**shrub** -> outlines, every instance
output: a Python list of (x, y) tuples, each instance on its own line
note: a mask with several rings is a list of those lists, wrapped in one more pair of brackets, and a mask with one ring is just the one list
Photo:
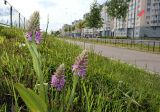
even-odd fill
[(4, 30), (4, 26), (0, 26), (0, 33), (3, 28)]
[(10, 28), (6, 27), (4, 29), (3, 27), (0, 31), (0, 35), (3, 36), (4, 36), (8, 39), (15, 38), (15, 37), (19, 38), (23, 36), (23, 33), (21, 29), (14, 28)]
[(4, 44), (3, 43), (6, 37), (4, 36), (0, 36), (0, 44)]

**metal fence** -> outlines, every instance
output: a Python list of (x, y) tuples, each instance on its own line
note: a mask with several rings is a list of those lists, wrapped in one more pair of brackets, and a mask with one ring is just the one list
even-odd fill
[(26, 18), (19, 12), (8, 2), (5, 0), (0, 0), (0, 24), (3, 25), (7, 26), (20, 28), (25, 29), (26, 27)]
[(114, 46), (119, 46), (129, 48), (137, 49), (147, 51), (155, 52), (160, 53), (160, 41), (156, 40), (141, 40), (125, 39), (109, 39), (93, 38), (84, 38), (85, 41), (91, 41), (99, 43), (110, 44)]

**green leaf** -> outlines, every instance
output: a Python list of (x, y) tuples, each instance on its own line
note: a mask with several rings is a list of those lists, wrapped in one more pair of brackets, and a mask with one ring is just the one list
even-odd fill
[(15, 87), (18, 91), (21, 97), (29, 109), (33, 112), (47, 112), (47, 106), (44, 100), (33, 91), (33, 90), (25, 88), (22, 84), (15, 84)]
[(41, 98), (45, 99), (45, 93), (43, 85), (43, 76), (41, 66), (41, 61), (37, 50), (36, 47), (35, 43), (33, 43), (29, 44), (28, 40), (25, 38), (26, 43), (31, 54), (33, 63), (33, 66), (37, 76), (38, 81), (41, 85), (39, 91)]

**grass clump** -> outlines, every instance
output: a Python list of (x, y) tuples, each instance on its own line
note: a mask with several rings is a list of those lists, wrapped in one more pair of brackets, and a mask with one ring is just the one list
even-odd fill
[(1, 27), (0, 30), (0, 35), (3, 36), (4, 36), (8, 39), (12, 39), (17, 37), (18, 38), (24, 37), (23, 36), (23, 31), (24, 30), (20, 29), (13, 27), (14, 28), (6, 27)]

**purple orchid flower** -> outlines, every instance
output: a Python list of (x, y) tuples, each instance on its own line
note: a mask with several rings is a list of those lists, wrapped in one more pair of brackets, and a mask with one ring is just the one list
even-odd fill
[(28, 41), (32, 41), (32, 33), (31, 32), (27, 32), (26, 35), (26, 36), (28, 39)]
[(38, 31), (36, 31), (35, 34), (35, 40), (36, 44), (39, 44), (41, 40), (41, 33)]
[(88, 58), (87, 52), (85, 49), (76, 59), (76, 60), (72, 67), (72, 72), (76, 75), (80, 76), (81, 77), (85, 77), (86, 73)]
[(64, 64), (61, 64), (57, 69), (55, 73), (54, 74), (53, 76), (52, 74), (51, 85), (56, 88), (57, 91), (61, 91), (63, 88), (65, 84), (65, 78), (64, 73), (65, 75), (65, 69)]

